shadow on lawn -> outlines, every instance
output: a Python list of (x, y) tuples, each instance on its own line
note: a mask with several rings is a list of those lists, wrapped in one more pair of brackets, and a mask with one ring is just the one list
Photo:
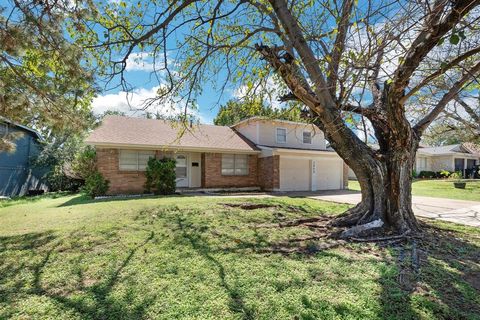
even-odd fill
[[(177, 216), (177, 225), (182, 237), (188, 240), (193, 248), (216, 267), (222, 285), (229, 295), (231, 301), (230, 308), (232, 312), (240, 313), (245, 319), (252, 319), (256, 313), (245, 304), (245, 299), (236, 288), (229, 285), (225, 279), (225, 269), (216, 256), (223, 253), (266, 254), (283, 254), (286, 259), (335, 258), (346, 264), (353, 264), (371, 254), (379, 257), (379, 280), (382, 290), (379, 296), (382, 307), (377, 316), (383, 319), (416, 319), (423, 317), (438, 319), (477, 319), (480, 314), (480, 246), (462, 238), (460, 233), (422, 222), (424, 233), (423, 238), (411, 239), (402, 243), (378, 245), (359, 244), (351, 246), (322, 239), (320, 244), (305, 246), (305, 238), (295, 239), (273, 243), (267, 241), (265, 237), (255, 232), (250, 241), (237, 239), (230, 234), (218, 234), (205, 225), (197, 225), (184, 216)], [(349, 317), (355, 314), (362, 318), (361, 310), (356, 309), (348, 304), (328, 305), (322, 302), (312, 302), (307, 296), (302, 296), (301, 301), (305, 308), (315, 310), (333, 309), (339, 317)], [(230, 245), (210, 246), (207, 239), (213, 235), (219, 238), (217, 243)], [(340, 246), (349, 253), (345, 257), (328, 249)], [(278, 251), (288, 244), (289, 251)], [(349, 284), (355, 291), (355, 281)], [(297, 219), (290, 226), (298, 226)], [(348, 259), (349, 255), (356, 256), (357, 259)], [(289, 227), (288, 223), (281, 227)], [(312, 277), (311, 281), (318, 281)]]
[[(83, 318), (98, 319), (142, 319), (149, 305), (154, 302), (156, 297), (144, 298), (142, 302), (132, 307), (130, 299), (119, 299), (109, 296), (113, 288), (120, 280), (120, 274), (131, 261), (136, 253), (140, 249), (152, 240), (154, 236), (153, 230), (143, 242), (126, 251), (126, 255), (116, 268), (106, 271), (106, 276), (104, 280), (89, 286), (85, 286), (86, 280), (80, 268), (69, 277), (78, 277), (76, 292), (71, 292), (64, 288), (44, 286), (42, 282), (42, 276), (49, 267), (49, 263), (53, 263), (55, 259), (60, 259), (56, 255), (65, 250), (63, 241), (50, 233), (38, 234), (29, 234), (21, 236), (5, 237), (0, 237), (0, 255), (7, 251), (26, 250), (25, 254), (19, 262), (14, 266), (10, 263), (0, 261), (0, 302), (10, 307), (18, 302), (19, 297), (35, 296), (47, 298), (54, 301), (61, 306), (61, 309), (72, 311)], [(72, 232), (68, 238), (82, 237), (82, 233)], [(22, 272), (28, 272), (31, 277), (17, 277)], [(2, 314), (7, 318), (15, 313), (14, 309), (10, 309), (8, 314)]]

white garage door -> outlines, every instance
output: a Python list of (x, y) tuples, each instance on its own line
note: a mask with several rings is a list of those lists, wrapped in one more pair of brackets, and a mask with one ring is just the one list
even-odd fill
[(340, 189), (342, 188), (343, 170), (343, 164), (342, 160), (333, 158), (316, 158), (316, 179), (317, 183), (316, 188), (318, 190), (325, 190)]
[(310, 190), (310, 159), (292, 158), (288, 158), (281, 156), (280, 159), (280, 189), (283, 191), (306, 191)]
[(306, 191), (342, 189), (343, 169), (343, 163), (341, 159), (328, 157), (302, 158), (304, 157), (289, 158), (281, 155), (280, 160), (280, 191)]

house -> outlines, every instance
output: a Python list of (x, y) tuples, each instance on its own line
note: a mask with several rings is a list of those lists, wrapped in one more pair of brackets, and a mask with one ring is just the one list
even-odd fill
[(87, 139), (88, 144), (95, 146), (97, 153), (97, 168), (110, 183), (109, 194), (140, 193), (144, 191), (146, 165), (149, 158), (173, 157), (176, 161), (177, 188), (205, 188), (209, 189), (228, 188), (257, 188), (273, 191), (302, 191), (340, 189), (345, 188), (346, 178), (346, 169), (341, 158), (333, 151), (327, 150), (323, 133), (315, 125), (279, 120), (273, 120), (256, 117), (242, 121), (232, 126), (196, 125), (186, 128), (170, 121), (114, 116), (106, 116), (102, 123)]
[[(445, 170), (452, 172), (460, 171), (466, 177), (478, 177), (478, 174), (474, 176), (473, 171), (477, 168), (480, 163), (480, 147), (472, 143), (464, 143), (458, 144), (444, 146), (432, 147), (420, 146), (417, 151), (414, 168), (417, 174), (423, 171), (438, 172)], [(349, 179), (356, 179), (355, 173), (349, 167), (348, 176)], [(373, 145), (374, 148), (377, 145)]]
[(463, 144), (458, 144), (435, 147), (420, 147), (417, 152), (415, 168), (417, 173), (424, 171), (432, 171), (436, 172), (444, 170), (451, 171), (460, 171), (466, 175), (480, 163), (480, 148), (476, 145), (472, 143), (461, 143)]
[(49, 189), (46, 184), (42, 179), (46, 169), (36, 168), (31, 165), (31, 159), (39, 153), (39, 145), (42, 140), (41, 135), (36, 131), (28, 127), (21, 125), (0, 116), (0, 136), (12, 135), (16, 138), (14, 142), (16, 146), (14, 152), (0, 151), (0, 196), (19, 196), (41, 190), (45, 191)]

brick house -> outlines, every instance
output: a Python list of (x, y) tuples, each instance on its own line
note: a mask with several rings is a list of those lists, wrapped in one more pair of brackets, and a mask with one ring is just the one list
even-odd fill
[(177, 188), (206, 188), (217, 189), (240, 188), (257, 188), (270, 191), (309, 191), (333, 189), (343, 189), (348, 181), (346, 168), (341, 158), (333, 151), (327, 150), (323, 133), (315, 125), (279, 120), (273, 120), (254, 117), (240, 122), (232, 126), (196, 125), (186, 128), (170, 121), (114, 116), (107, 116), (99, 127), (91, 133), (86, 142), (97, 149), (97, 168), (110, 183), (109, 194), (143, 193), (145, 181), (145, 169), (149, 158), (173, 157), (176, 161)]

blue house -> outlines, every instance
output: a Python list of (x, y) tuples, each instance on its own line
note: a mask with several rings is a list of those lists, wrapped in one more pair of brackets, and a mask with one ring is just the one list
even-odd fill
[(32, 158), (39, 153), (39, 145), (42, 141), (41, 135), (36, 131), (32, 129), (13, 122), (0, 116), (0, 137), (10, 133), (17, 133), (15, 142), (16, 147), (14, 152), (0, 151), (0, 196), (18, 196), (37, 192), (41, 190), (48, 190), (47, 184), (42, 179), (46, 169), (36, 168), (31, 164)]

